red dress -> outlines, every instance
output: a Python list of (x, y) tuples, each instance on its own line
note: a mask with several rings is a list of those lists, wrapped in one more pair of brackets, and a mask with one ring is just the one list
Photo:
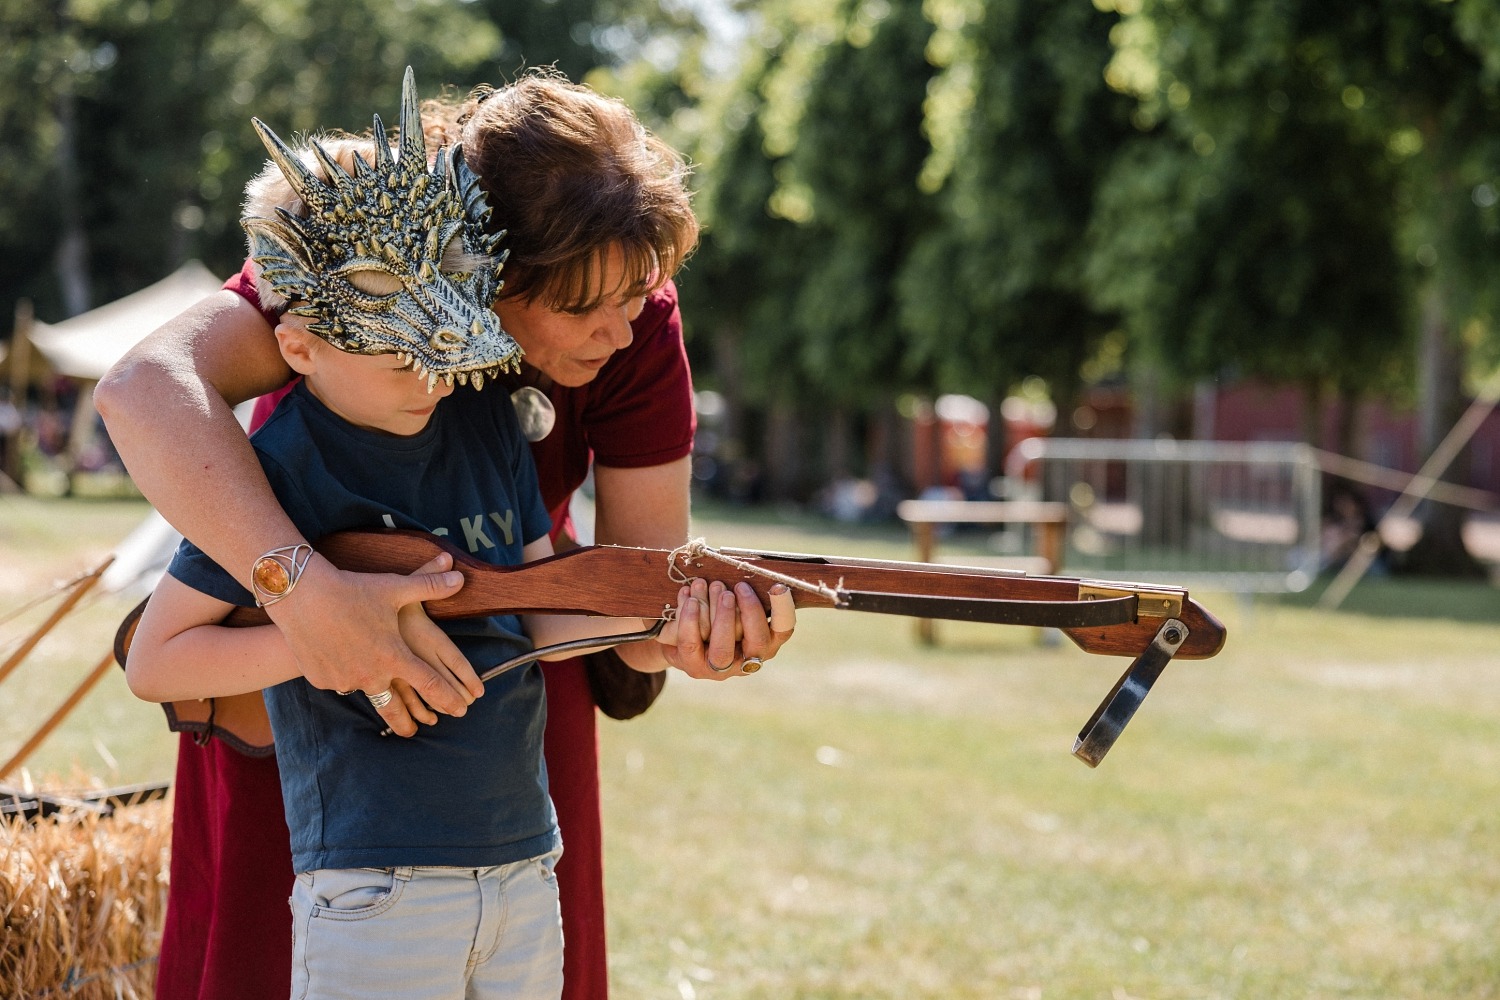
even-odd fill
[[(156, 986), (158, 1000), (280, 1000), (290, 993), (291, 925), (288, 903), (293, 877), (275, 756), (251, 758), (214, 739), (200, 747), (185, 733), (180, 739), (176, 778), (170, 891)], [(675, 289), (671, 284), (652, 296), (633, 325), (633, 344), (615, 354), (592, 383), (578, 388), (554, 386), (548, 391), (559, 417), (553, 433), (533, 446), (544, 500), (553, 517), (555, 535), (567, 526), (568, 502), (594, 462), (617, 468), (643, 468), (675, 461), (691, 453), (694, 426), (691, 386)], [(565, 940), (563, 1000), (602, 1000), (608, 995), (596, 722), (597, 716), (581, 660), (545, 664), (548, 711), (544, 745), (550, 787), (566, 849), (557, 868)], [(224, 285), (259, 306), (253, 282), (244, 270)], [(266, 418), (282, 392), (258, 401), (253, 427)]]

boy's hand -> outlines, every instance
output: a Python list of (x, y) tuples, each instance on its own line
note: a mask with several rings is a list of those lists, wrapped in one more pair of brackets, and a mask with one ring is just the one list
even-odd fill
[(419, 626), (413, 626), (415, 649), (403, 634), (399, 615), (402, 608), (450, 596), (462, 587), (462, 574), (450, 571), (451, 557), (444, 553), (410, 575), (342, 572), (317, 554), (308, 563), (293, 595), (266, 608), (294, 653), (304, 676), (317, 688), (377, 695), (388, 690), (399, 695), (377, 710), (393, 732), (407, 737), (417, 732), (408, 694), (443, 715), (460, 716), (484, 690), (471, 666), (451, 643), (439, 644)]
[[(447, 634), (427, 616), (420, 602), (401, 607), (398, 613), (398, 623), (402, 637), (409, 649), (426, 663), (446, 672), (461, 693), (467, 695), (469, 703), (483, 691), (483, 685), (472, 667)], [(409, 714), (420, 724), (433, 725), (439, 720), (418, 693), (403, 681), (393, 680), (392, 688), (406, 703)], [(416, 572), (421, 573), (436, 573), (451, 565), (451, 556), (443, 553)]]

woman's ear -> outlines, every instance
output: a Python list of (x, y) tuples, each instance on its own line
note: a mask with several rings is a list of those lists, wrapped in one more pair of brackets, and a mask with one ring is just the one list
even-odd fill
[(308, 332), (300, 322), (291, 317), (286, 317), (276, 328), (275, 333), (280, 351), (287, 364), (298, 374), (306, 376), (315, 373), (317, 353), (323, 346), (316, 335)]

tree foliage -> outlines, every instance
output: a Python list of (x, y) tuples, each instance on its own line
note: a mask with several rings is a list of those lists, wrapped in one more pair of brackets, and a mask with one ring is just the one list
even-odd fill
[(1407, 356), (1411, 322), (1400, 291), (1405, 269), (1394, 240), (1396, 172), (1387, 154), (1385, 132), (1339, 83), (1314, 10), (1268, 0), (1235, 7), (1147, 2), (1121, 25), (1122, 43), (1110, 69), (1112, 82), (1142, 99), (1135, 121), (1147, 131), (1117, 159), (1101, 187), (1099, 212), (1093, 222), (1092, 286), (1099, 302), (1119, 310), (1159, 367), (1182, 380), (1235, 372), (1280, 381), (1328, 382), (1353, 393), (1373, 387)]
[(181, 0), (0, 0), (0, 193), (0, 309), (29, 296), (44, 319), (57, 319), (83, 306), (66, 289), (82, 277), (91, 278), (93, 304), (138, 289), (192, 256), (225, 273), (243, 256), (243, 240), (237, 223), (241, 187), (265, 158), (248, 120), (258, 115), (283, 135), (323, 128), (368, 129), (373, 111), (388, 117), (398, 104), (401, 70), (411, 64), (424, 92), (434, 94), (445, 84), (464, 90), (481, 81), (500, 82), (527, 65), (555, 63), (576, 78), (619, 56), (610, 46), (629, 42), (608, 28), (656, 6), (624, 0), (557, 0), (533, 4), (431, 0), (254, 0), (199, 4)]
[(944, 70), (929, 93), (926, 129), (932, 147), (922, 177), (923, 188), (936, 192), (937, 218), (915, 247), (902, 279), (902, 309), (913, 352), (936, 369), (941, 386), (991, 399), (1030, 375), (1040, 375), (1065, 397), (1077, 383), (1081, 364), (1114, 325), (1114, 317), (1091, 302), (1084, 289), (1084, 232), (1093, 212), (1098, 180), (1128, 133), (1130, 102), (1105, 87), (1103, 73), (1111, 54), (1108, 35), (1117, 18), (1090, 5), (1057, 0), (930, 0), (928, 5), (940, 27), (932, 47)]
[[(1102, 190), (1091, 271), (1097, 298), (1124, 311), (1131, 330), (1154, 349), (1158, 367), (1186, 378), (1232, 372), (1306, 384), (1354, 397), (1379, 389), (1410, 388), (1418, 371), (1427, 452), (1462, 410), (1457, 332), (1485, 327), (1492, 298), (1486, 277), (1500, 261), (1495, 222), (1494, 41), (1483, 33), (1493, 22), (1493, 5), (1394, 0), (1344, 7), (1255, 0), (1237, 5), (1140, 0), (1123, 21), (1111, 82), (1141, 99), (1136, 121), (1148, 133), (1119, 160)], [(1423, 544), (1448, 551), (1437, 563), (1463, 562), (1458, 511), (1434, 508), (1426, 517)]]
[(692, 155), (705, 240), (680, 281), (697, 370), (747, 406), (795, 407), (806, 420), (887, 407), (896, 393), (962, 391), (995, 400), (1028, 376), (1042, 376), (1062, 404), (1095, 359), (1127, 350), (1170, 389), (1204, 378), (1252, 375), (1346, 398), (1422, 390), (1430, 428), (1446, 429), (1462, 399), (1456, 379), (1437, 377), (1464, 357), (1500, 358), (1495, 323), (1500, 224), (1500, 0), (1379, 0), (1355, 6), (1264, 0), (729, 0), (708, 4), (638, 0), (226, 0), (0, 0), (0, 308), (28, 295), (46, 318), (132, 290), (194, 255), (225, 272), (239, 261), (238, 191), (264, 157), (247, 123), (254, 112), (284, 134), (318, 127), (367, 128), (371, 111), (395, 107), (401, 67), (413, 64), (424, 90), (502, 81), (525, 66), (548, 63), (630, 101), (654, 129)]

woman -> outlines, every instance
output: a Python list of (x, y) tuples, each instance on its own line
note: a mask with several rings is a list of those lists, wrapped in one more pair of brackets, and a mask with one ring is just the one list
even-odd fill
[[(527, 354), (522, 380), (544, 392), (556, 411), (556, 428), (533, 447), (555, 534), (566, 533), (568, 500), (593, 465), (598, 542), (672, 548), (687, 540), (692, 419), (690, 384), (672, 276), (697, 239), (680, 157), (641, 127), (627, 107), (541, 71), (496, 91), (480, 89), (462, 106), (426, 109), (438, 141), (462, 140), (467, 160), (480, 176), (511, 255), (496, 312)], [(263, 310), (249, 264), (224, 290), (148, 338), (102, 381), (95, 400), (133, 477), (166, 518), (222, 565), (247, 575), (259, 555), (302, 540), (273, 498), (230, 404), (281, 389), (289, 378), (272, 333), (281, 317)], [(179, 750), (171, 899), (158, 979), (160, 999), (287, 996), (290, 940), (286, 903), (291, 869), (274, 760), (244, 756), (215, 740), (200, 747), (183, 735)], [(396, 609), (453, 592), (440, 575), (350, 574), (314, 557), (291, 594), (268, 607), (314, 685), (336, 690), (383, 690), (396, 680), (409, 684), (438, 712), (463, 712), (463, 699), (443, 675), (400, 641)], [(546, 758), (566, 850), (559, 868), (565, 938), (565, 997), (593, 1000), (607, 996), (594, 706), (583, 667), (577, 660), (548, 666)], [(713, 605), (713, 630), (706, 640), (691, 626), (697, 607), (685, 608), (678, 647), (623, 646), (619, 656), (638, 670), (680, 669), (694, 677), (721, 678), (742, 675), (744, 658), (770, 659), (791, 632), (772, 633), (754, 594), (703, 589), (696, 594)], [(411, 735), (415, 726), (399, 697), (380, 711), (396, 733)], [(603, 288), (601, 275), (623, 259), (625, 280)]]

